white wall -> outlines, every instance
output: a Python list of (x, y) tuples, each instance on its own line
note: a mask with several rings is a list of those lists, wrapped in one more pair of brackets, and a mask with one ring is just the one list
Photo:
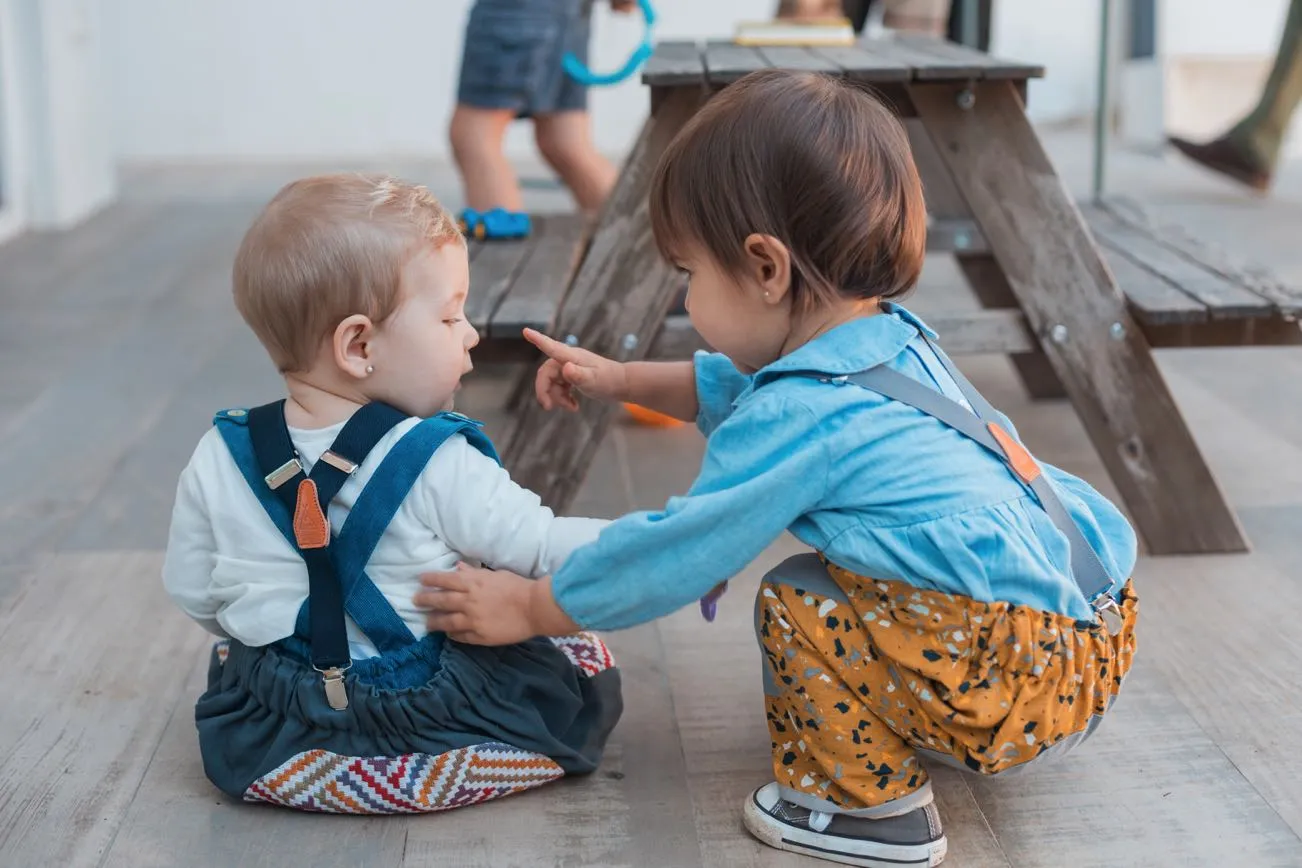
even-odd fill
[(1259, 55), (1274, 56), (1289, 0), (1241, 0), (1232, 4), (1221, 0), (1159, 0), (1159, 52), (1164, 55), (1197, 55), (1214, 56)]
[(1028, 88), (1028, 115), (1037, 122), (1049, 122), (1087, 116), (1095, 109), (1099, 42), (1100, 0), (995, 0), (991, 34), (991, 52), (1009, 59), (1044, 64), (1047, 74), (1043, 79), (1031, 81)]
[[(260, 0), (50, 0), (56, 4), (99, 3), (113, 10), (104, 20), (113, 149), (124, 159), (260, 159), (446, 155), (445, 127), (453, 105), (464, 18), (472, 0)], [(1044, 63), (1049, 75), (1030, 85), (1030, 113), (1037, 122), (1086, 117), (1094, 110), (1100, 0), (996, 0), (991, 49), (1008, 58)], [(1159, 34), (1162, 55), (1272, 55), (1288, 0), (1251, 0), (1230, 5), (1221, 0), (1161, 0)], [(728, 37), (737, 19), (769, 17), (777, 0), (658, 0), (660, 38)], [(599, 147), (612, 154), (624, 150), (636, 133), (647, 109), (647, 93), (635, 80), (591, 92)], [(640, 22), (612, 15), (599, 0), (592, 63), (603, 70), (621, 63), (640, 32)], [(516, 125), (507, 148), (516, 155), (531, 153), (527, 125)]]
[(37, 226), (71, 226), (111, 200), (115, 194), (116, 150), (108, 133), (100, 0), (1, 0), (0, 23), (7, 29), (0, 37), (0, 46), (6, 53), (1, 70), (6, 76), (3, 93), (6, 192), (21, 220)]
[[(116, 145), (123, 158), (274, 158), (445, 154), (445, 126), (454, 102), (464, 20), (472, 0), (227, 0), (205, 3), (177, 0), (115, 0), (108, 25), (109, 63)], [(728, 35), (737, 18), (771, 14), (772, 0), (660, 0), (659, 38)], [(619, 87), (597, 89), (592, 97), (601, 148), (618, 152), (629, 144), (647, 110), (647, 96), (635, 79)], [(593, 43), (593, 66), (604, 70), (621, 64), (641, 34), (640, 21), (610, 14), (605, 4), (599, 4)], [(528, 150), (527, 130), (512, 138), (512, 151)]]

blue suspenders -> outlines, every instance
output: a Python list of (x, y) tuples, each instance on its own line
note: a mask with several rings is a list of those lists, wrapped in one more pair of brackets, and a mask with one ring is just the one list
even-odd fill
[(217, 414), (214, 421), (243, 476), (274, 523), (308, 565), (309, 593), (297, 621), (295, 634), (309, 641), (312, 666), (322, 673), (328, 701), (337, 711), (348, 707), (343, 678), (351, 664), (344, 616), (345, 612), (383, 655), (418, 641), (365, 572), (365, 566), (393, 516), (439, 446), (451, 436), (461, 434), (484, 455), (498, 461), (494, 448), (475, 421), (451, 412), (422, 420), (404, 435), (386, 455), (353, 506), (344, 525), (322, 547), (301, 547), (293, 525), (300, 485), (310, 479), (315, 484), (320, 510), (327, 515), (330, 501), (378, 442), (407, 416), (377, 401), (358, 409), (308, 476), (304, 474), (284, 423), (283, 401), (249, 410), (228, 410)]
[(1001, 424), (1001, 417), (941, 350), (924, 333), (918, 332), (971, 406), (971, 410), (919, 381), (883, 365), (853, 374), (835, 377), (815, 372), (796, 372), (801, 376), (813, 377), (826, 382), (849, 382), (915, 408), (975, 441), (1003, 461), (1005, 465), (1028, 489), (1059, 531), (1065, 535), (1070, 545), (1070, 565), (1073, 578), (1109, 633), (1116, 636), (1122, 625), (1121, 612), (1111, 590), (1115, 583), (1036, 462), (1025, 449)]

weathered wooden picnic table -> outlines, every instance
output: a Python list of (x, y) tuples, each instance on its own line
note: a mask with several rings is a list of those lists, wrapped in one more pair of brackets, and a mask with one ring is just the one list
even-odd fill
[[(1151, 347), (1256, 343), (1298, 343), (1302, 294), (1200, 249), (1125, 204), (1078, 209), (1060, 182), (1024, 112), (1027, 80), (1044, 74), (1040, 66), (1005, 61), (952, 43), (900, 35), (837, 48), (743, 47), (728, 43), (661, 42), (644, 70), (652, 111), (594, 228), (584, 233), (573, 219), (550, 218), (540, 224), (539, 238), (513, 246), (476, 247), (474, 269), (484, 309), (471, 315), (484, 333), (496, 337), (528, 324), (619, 361), (686, 354), (698, 343), (683, 318), (665, 323), (681, 279), (657, 254), (648, 220), (647, 191), (653, 167), (669, 141), (711, 95), (754, 70), (777, 67), (833, 74), (870, 89), (904, 117), (926, 189), (930, 216), (929, 249), (953, 252), (986, 310), (930, 319), (951, 351), (1009, 352), (1033, 396), (1065, 395), (1071, 400), (1152, 554), (1244, 551), (1245, 538), (1155, 364)], [(516, 430), (503, 454), (515, 477), (563, 509), (580, 485), (615, 408), (585, 401), (580, 414), (545, 413), (530, 400), (518, 400)], [(1086, 218), (1104, 246), (1097, 247)]]

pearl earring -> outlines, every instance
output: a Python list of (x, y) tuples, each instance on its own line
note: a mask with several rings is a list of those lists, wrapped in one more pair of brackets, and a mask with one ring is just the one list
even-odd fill
[(366, 374), (370, 374), (374, 372), (374, 366), (370, 365), (369, 364), (366, 368)]

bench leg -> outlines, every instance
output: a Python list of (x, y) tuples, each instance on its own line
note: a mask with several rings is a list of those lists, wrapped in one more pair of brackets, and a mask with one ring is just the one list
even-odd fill
[[(559, 309), (553, 336), (562, 341), (572, 336), (585, 349), (626, 362), (645, 358), (674, 300), (680, 275), (659, 257), (651, 232), (647, 200), (651, 174), (664, 148), (700, 105), (704, 93), (699, 85), (669, 89), (654, 95), (654, 113), (646, 123), (595, 226), (584, 257)], [(579, 413), (545, 412), (530, 397), (532, 388), (516, 388), (515, 428), (502, 457), (517, 483), (538, 492), (544, 502), (559, 512), (565, 509), (578, 490), (617, 407), (584, 400)], [(531, 380), (534, 375), (532, 368), (523, 375)]]
[(1003, 271), (1006, 280), (1124, 500), (1149, 551), (1158, 554), (1246, 551), (1246, 538), (1196, 444), (1155, 363), (1146, 340), (1133, 321), (1074, 205), (1044, 152), (1013, 85), (993, 80), (970, 86), (975, 102), (958, 100), (963, 84), (911, 85), (909, 96)]
[[(916, 119), (907, 119), (905, 123), (914, 156), (924, 187), (928, 210), (932, 217), (940, 220), (971, 219), (971, 211), (922, 123)], [(984, 309), (1002, 309), (1017, 307), (1017, 303), (997, 262), (988, 253), (956, 252), (956, 259), (966, 279)], [(1013, 354), (1011, 360), (1028, 394), (1035, 400), (1063, 398), (1067, 393), (1043, 353), (1037, 348), (1034, 352)]]
[[(984, 308), (1006, 308), (1017, 307), (1017, 301), (1002, 270), (994, 258), (988, 254), (960, 255), (956, 256), (960, 268)], [(1067, 396), (1067, 392), (1044, 352), (1038, 349), (1034, 352), (1014, 354), (1010, 357), (1028, 395), (1035, 400), (1059, 399)]]

